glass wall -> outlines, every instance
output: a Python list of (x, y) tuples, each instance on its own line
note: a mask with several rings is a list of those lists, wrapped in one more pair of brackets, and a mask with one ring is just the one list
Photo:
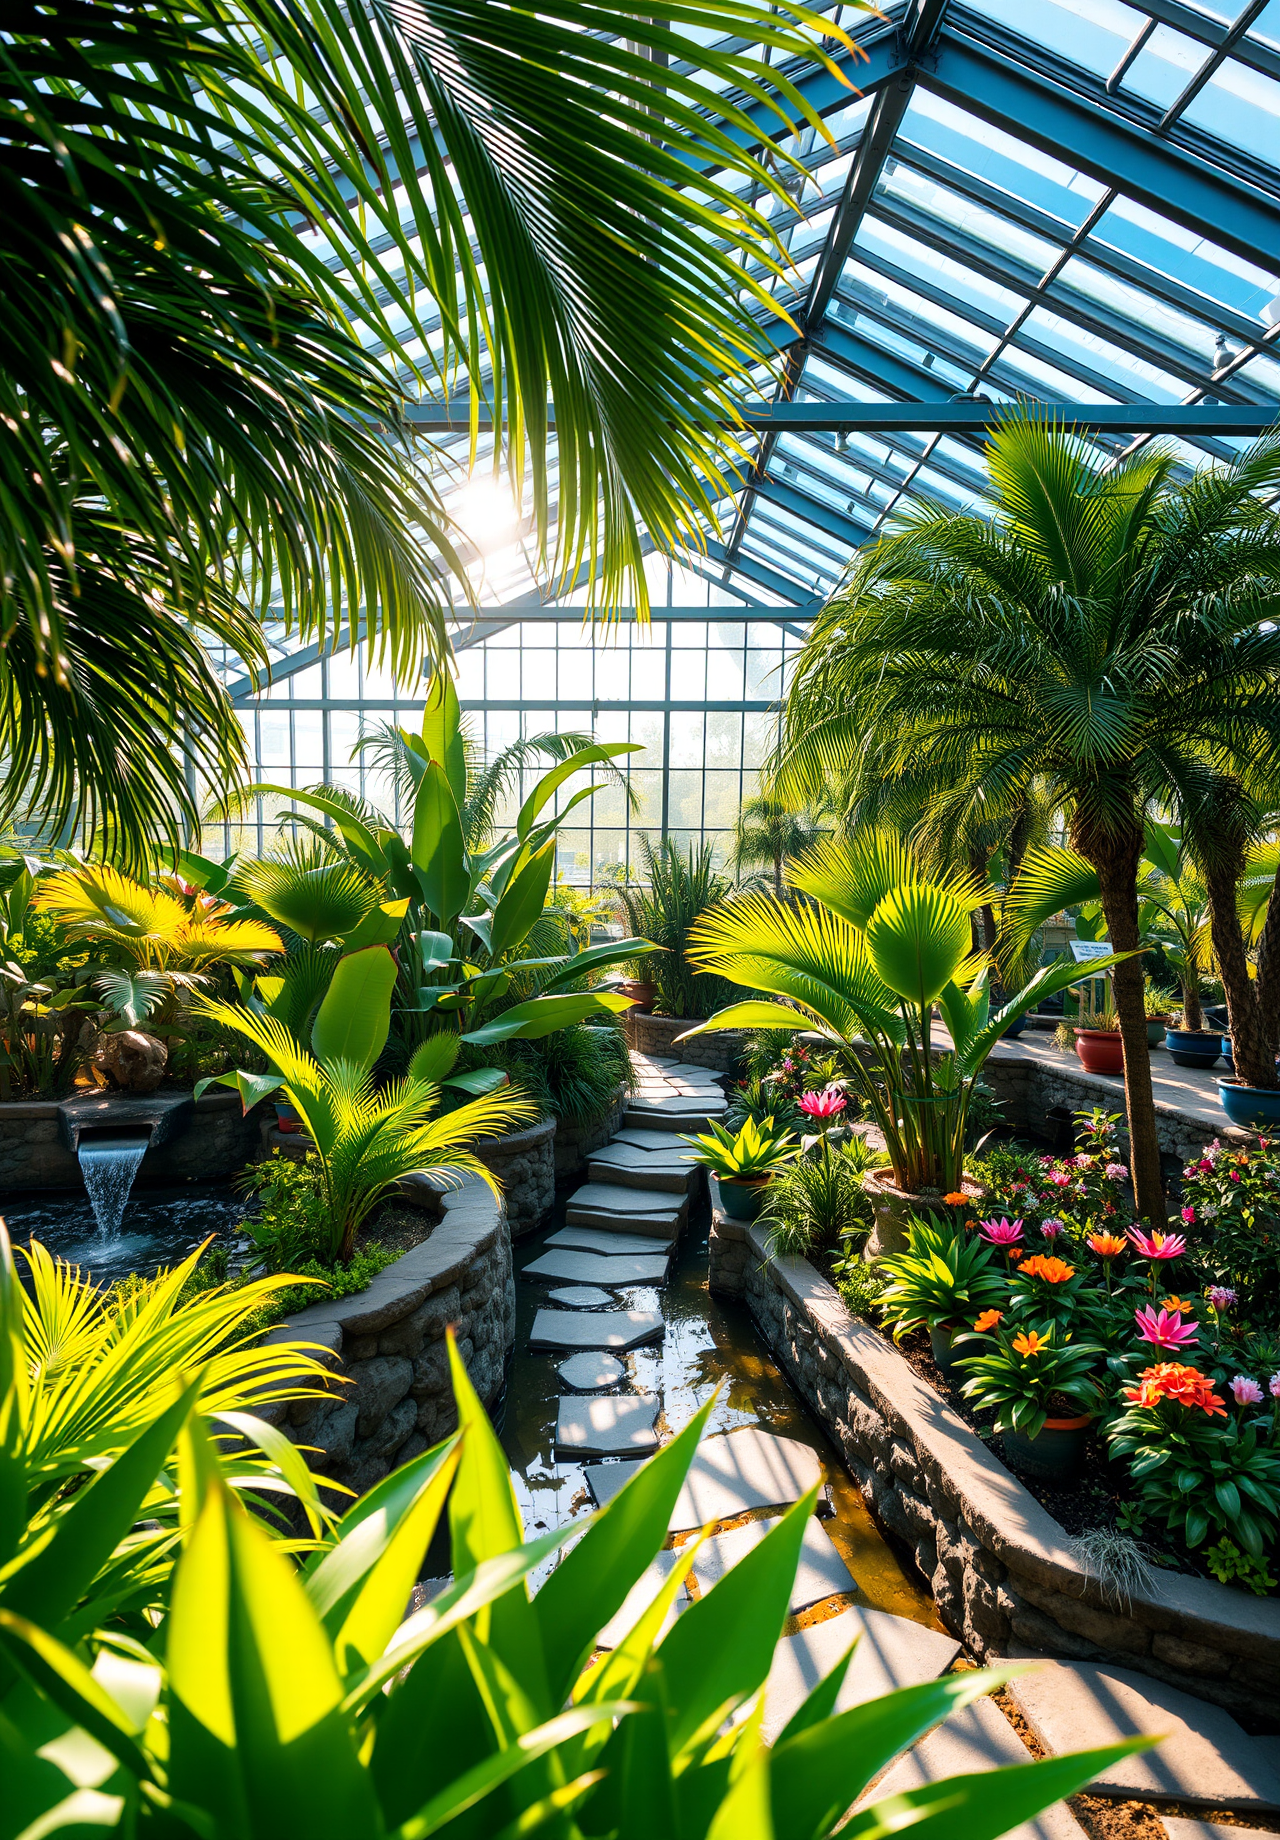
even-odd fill
[[(774, 743), (789, 661), (800, 648), (800, 631), (781, 608), (777, 619), (696, 618), (697, 608), (668, 613), (658, 607), (647, 630), (629, 622), (593, 636), (576, 610), (510, 625), (458, 651), (458, 692), (476, 748), (489, 763), (517, 740), (549, 732), (588, 731), (601, 741), (631, 741), (638, 750), (623, 759), (627, 786), (607, 785), (577, 808), (559, 835), (558, 873), (581, 886), (614, 879), (636, 860), (638, 833), (710, 844), (721, 862), (727, 857), (739, 804), (756, 790), (760, 768)], [(344, 787), (400, 822), (393, 779), (358, 743), (383, 724), (420, 725), (423, 685), (402, 686), (359, 654), (341, 653), (276, 680), (265, 693), (238, 704), (256, 778), (292, 788), (327, 783)], [(257, 800), (243, 823), (222, 827), (223, 847), (259, 850), (269, 844), (290, 801), (278, 796)], [(498, 821), (508, 823), (544, 763), (512, 784)], [(579, 787), (571, 780), (560, 792), (561, 809)], [(736, 609), (708, 607), (711, 616)]]

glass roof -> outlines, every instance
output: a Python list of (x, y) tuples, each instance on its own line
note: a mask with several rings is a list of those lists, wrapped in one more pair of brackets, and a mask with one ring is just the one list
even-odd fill
[[(752, 380), (759, 397), (808, 402), (1036, 401), (1060, 406), (1242, 404), (1280, 412), (1280, 0), (1149, 0), (1143, 5), (1110, 0), (912, 0), (876, 16), (828, 6), (865, 55), (844, 64), (860, 93), (837, 93), (818, 64), (787, 73), (812, 91), (832, 141), (807, 130), (794, 146), (809, 171), (798, 218), (785, 229), (792, 270), (774, 291), (796, 324), (774, 323), (779, 360)], [(875, 537), (904, 503), (922, 496), (957, 508), (974, 504), (985, 486), (980, 438), (921, 433), (771, 433), (748, 441), (752, 465), (688, 566), (741, 599), (772, 605), (810, 601), (834, 589), (855, 547)], [(527, 507), (504, 506), (466, 482), (466, 438), (445, 436), (434, 444), (433, 477), (474, 537), (472, 580), (486, 613), (541, 600)], [(1173, 439), (1188, 468), (1233, 455), (1243, 440), (1204, 436)], [(278, 660), (306, 659), (282, 628), (267, 635)], [(1113, 456), (1149, 436), (1097, 437), (1099, 452)], [(241, 668), (228, 660), (227, 681), (243, 689)], [(490, 465), (493, 447), (481, 439), (481, 469)]]

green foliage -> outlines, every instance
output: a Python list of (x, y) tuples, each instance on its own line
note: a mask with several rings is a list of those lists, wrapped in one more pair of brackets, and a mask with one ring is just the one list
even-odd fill
[(701, 916), (730, 892), (733, 882), (715, 870), (712, 848), (707, 844), (682, 850), (673, 838), (662, 838), (656, 848), (645, 834), (639, 836), (641, 885), (623, 887), (620, 896), (631, 932), (652, 942), (659, 950), (643, 964), (644, 975), (655, 984), (655, 1009), (669, 1016), (699, 1018), (712, 1013), (731, 998), (732, 992), (724, 979), (705, 975), (689, 955), (692, 930)]
[(1244, 1551), (1230, 1538), (1224, 1536), (1205, 1551), (1205, 1562), (1212, 1575), (1225, 1584), (1236, 1584), (1258, 1596), (1267, 1595), (1276, 1590), (1278, 1582), (1262, 1560)]
[(308, 1157), (304, 1162), (277, 1153), (242, 1170), (237, 1185), (244, 1193), (258, 1197), (258, 1208), (246, 1215), (242, 1229), (256, 1246), (256, 1265), (265, 1272), (297, 1271), (302, 1263), (331, 1252), (331, 1235), (327, 1215), (328, 1199), (318, 1158)]
[(835, 1276), (836, 1287), (842, 1300), (853, 1315), (872, 1321), (886, 1282), (877, 1263), (867, 1262), (855, 1251), (841, 1262)]
[[(595, 1638), (658, 1551), (711, 1405), (639, 1471), (603, 1511), (525, 1544), (506, 1461), (452, 1342), (449, 1350), (462, 1434), (410, 1461), (350, 1508), (334, 1531), (323, 1529), (302, 1564), (234, 1499), (184, 1398), (119, 1478), (114, 1522), (128, 1526), (175, 1437), (180, 1438), (181, 1550), (146, 1646), (67, 1626), (49, 1592), (29, 1591), (18, 1615), (0, 1598), (0, 1703), (6, 1719), (6, 1770), (30, 1826), (90, 1787), (96, 1826), (131, 1833), (196, 1833), (208, 1840), (266, 1840), (298, 1824), (317, 1840), (413, 1840), (454, 1822), (475, 1840), (550, 1830), (571, 1839), (647, 1840), (669, 1833), (696, 1840), (826, 1840), (871, 1780), (939, 1721), (1008, 1679), (1007, 1668), (945, 1677), (831, 1714), (850, 1657), (844, 1657), (770, 1746), (761, 1742), (759, 1717), (734, 1718), (762, 1689), (783, 1627), (813, 1492), (796, 1505), (761, 1543), (661, 1636), (666, 1615), (697, 1548), (686, 1546), (667, 1585), (614, 1650), (592, 1665)], [(933, 1784), (861, 1812), (852, 1831), (873, 1835), (913, 1813), (924, 1840), (994, 1840), (1149, 1740)], [(454, 1582), (406, 1621), (403, 1608), (447, 1503)], [(534, 1596), (529, 1576), (559, 1553), (559, 1562)]]
[(1271, 1139), (1247, 1148), (1228, 1147), (1215, 1139), (1183, 1172), (1183, 1201), (1192, 1211), (1191, 1219), (1203, 1241), (1203, 1258), (1216, 1283), (1236, 1289), (1243, 1310), (1268, 1327), (1280, 1326), (1280, 1144)]
[(1246, 1421), (1241, 1413), (1220, 1428), (1214, 1421), (1226, 1414), (1205, 1385), (1198, 1399), (1173, 1396), (1149, 1385), (1129, 1391), (1130, 1407), (1110, 1425), (1108, 1435), (1114, 1454), (1128, 1459), (1141, 1515), (1157, 1521), (1195, 1550), (1211, 1533), (1241, 1545), (1254, 1561), (1261, 1560), (1265, 1544), (1274, 1538), (1280, 1515), (1280, 1453), (1269, 1443), (1270, 1420)]
[[(690, 962), (781, 1001), (742, 1001), (717, 1012), (701, 1029), (796, 1029), (797, 1012), (835, 1048), (847, 1053), (847, 1079), (884, 1135), (896, 1183), (910, 1191), (958, 1191), (963, 1172), (968, 1108), (978, 1074), (1008, 1024), (1078, 977), (1078, 967), (1060, 965), (1040, 971), (992, 1017), (987, 958), (973, 955), (970, 917), (985, 901), (987, 891), (973, 879), (943, 883), (928, 879), (897, 832), (863, 830), (848, 841), (823, 843), (791, 867), (791, 884), (806, 900), (793, 903), (762, 894), (741, 895), (706, 913), (691, 932)], [(934, 1054), (932, 1016), (935, 1003), (951, 1037), (952, 1051)], [(861, 1036), (872, 1048), (866, 1062), (853, 1046)]]
[(987, 1352), (957, 1355), (957, 1365), (968, 1373), (961, 1390), (976, 1406), (993, 1411), (996, 1432), (1016, 1431), (1034, 1439), (1042, 1429), (1054, 1394), (1074, 1403), (1080, 1413), (1096, 1412), (1101, 1400), (1095, 1372), (1104, 1351), (1097, 1345), (1076, 1342), (1057, 1325), (1049, 1324), (1042, 1330), (1026, 1328), (1012, 1335), (998, 1325), (990, 1335), (960, 1337), (952, 1346), (956, 1350), (987, 1342)]
[(978, 1237), (958, 1232), (948, 1222), (931, 1217), (925, 1220), (912, 1218), (908, 1226), (908, 1251), (881, 1259), (881, 1268), (891, 1281), (880, 1298), (880, 1308), (897, 1341), (916, 1328), (956, 1328), (1005, 1300), (1006, 1284), (988, 1246)]
[(860, 1246), (873, 1221), (873, 1205), (864, 1185), (865, 1172), (886, 1162), (884, 1154), (870, 1149), (864, 1137), (856, 1135), (837, 1145), (825, 1137), (775, 1177), (770, 1185), (762, 1223), (768, 1227), (771, 1247), (784, 1255), (805, 1256), (816, 1250), (844, 1252), (845, 1264), (836, 1263), (836, 1272), (843, 1272), (849, 1263), (861, 1263)]
[(728, 1132), (717, 1120), (710, 1120), (708, 1133), (682, 1136), (679, 1140), (693, 1146), (694, 1153), (684, 1160), (699, 1164), (721, 1179), (747, 1180), (774, 1176), (795, 1159), (799, 1148), (792, 1134), (777, 1128), (770, 1116), (757, 1125), (754, 1119), (747, 1118), (736, 1133)]

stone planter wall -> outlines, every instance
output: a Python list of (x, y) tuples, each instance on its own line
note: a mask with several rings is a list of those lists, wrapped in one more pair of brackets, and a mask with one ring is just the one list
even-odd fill
[(681, 1019), (659, 1014), (647, 1015), (632, 1011), (623, 1015), (623, 1026), (629, 1045), (634, 1052), (654, 1056), (664, 1056), (710, 1069), (718, 1073), (730, 1073), (746, 1039), (741, 1031), (727, 1031), (697, 1036), (680, 1043), (676, 1039), (687, 1030), (696, 1026), (697, 1019)]
[(516, 1299), (506, 1215), (478, 1178), (442, 1195), (423, 1178), (411, 1178), (402, 1188), (402, 1198), (442, 1214), (430, 1237), (380, 1273), (365, 1292), (343, 1300), (322, 1301), (285, 1319), (268, 1333), (268, 1341), (301, 1340), (321, 1345), (335, 1374), (334, 1397), (268, 1407), (260, 1415), (279, 1425), (294, 1442), (316, 1448), (307, 1458), (312, 1469), (362, 1494), (397, 1466), (439, 1441), (456, 1427), (445, 1340), (446, 1327), (453, 1325), (467, 1370), (482, 1400), (491, 1407), (502, 1390), (507, 1355), (514, 1343)]
[(1100, 1660), (1139, 1670), (1239, 1713), (1280, 1719), (1280, 1603), (1183, 1574), (1160, 1575), (1156, 1587), (1124, 1598), (1085, 1568), (1066, 1533), (895, 1349), (868, 1325), (851, 1316), (835, 1291), (807, 1261), (771, 1259), (761, 1230), (714, 1213), (710, 1243), (710, 1288), (745, 1300), (769, 1347), (830, 1433), (878, 1521), (910, 1549), (930, 1586), (942, 1621), (980, 1661), (1031, 1650), (1076, 1659)]
[(625, 1083), (619, 1083), (609, 1100), (607, 1109), (597, 1120), (584, 1124), (562, 1119), (556, 1121), (554, 1140), (554, 1175), (557, 1182), (564, 1182), (585, 1170), (589, 1157), (611, 1139), (621, 1125), (629, 1090)]
[[(170, 1138), (145, 1154), (138, 1181), (164, 1183), (220, 1180), (233, 1174), (251, 1160), (259, 1144), (261, 1106), (242, 1116), (240, 1101), (234, 1092), (206, 1093), (176, 1125)], [(21, 1101), (0, 1105), (0, 1190), (35, 1188), (83, 1188), (79, 1163), (65, 1140), (58, 1101)], [(95, 1122), (97, 1129), (112, 1124), (110, 1105)], [(121, 1126), (129, 1129), (132, 1121), (124, 1118), (122, 1109)]]
[(521, 1131), (474, 1145), (475, 1154), (502, 1184), (511, 1239), (516, 1241), (538, 1230), (554, 1202), (556, 1172), (554, 1147), (556, 1120), (547, 1118)]

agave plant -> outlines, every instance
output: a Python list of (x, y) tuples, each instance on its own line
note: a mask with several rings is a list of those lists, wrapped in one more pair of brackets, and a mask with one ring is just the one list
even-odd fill
[[(206, 1000), (199, 1006), (202, 1016), (249, 1039), (267, 1058), (273, 1070), (261, 1076), (238, 1070), (198, 1082), (197, 1097), (212, 1084), (229, 1085), (240, 1094), (245, 1109), (281, 1088), (296, 1109), (316, 1151), (326, 1203), (330, 1262), (350, 1262), (360, 1228), (393, 1186), (407, 1174), (425, 1170), (478, 1175), (498, 1194), (494, 1178), (469, 1147), (478, 1139), (499, 1134), (536, 1117), (536, 1107), (519, 1093), (499, 1090), (507, 1083), (504, 1073), (450, 1076), (458, 1038), (445, 1036), (422, 1044), (403, 1077), (378, 1088), (371, 1071), (386, 1045), (397, 965), (387, 946), (369, 946), (342, 958), (315, 1015), (309, 1049), (278, 1017), (263, 1010)], [(434, 1118), (444, 1077), (482, 1094), (445, 1116)]]
[(130, 970), (105, 969), (94, 983), (126, 1027), (147, 1019), (152, 1030), (172, 1029), (182, 997), (208, 983), (207, 970), (214, 965), (259, 966), (283, 947), (278, 932), (260, 920), (237, 917), (226, 903), (203, 893), (189, 902), (165, 887), (146, 887), (104, 863), (61, 871), (39, 879), (30, 904), (56, 917), (71, 935), (126, 961)]
[[(868, 830), (848, 842), (826, 841), (793, 864), (789, 881), (807, 901), (793, 903), (758, 892), (741, 896), (710, 911), (692, 928), (690, 962), (783, 1002), (752, 1000), (732, 1004), (686, 1034), (741, 1028), (814, 1029), (843, 1048), (861, 1041), (867, 1053), (849, 1055), (850, 1078), (884, 1135), (894, 1179), (904, 1190), (952, 1192), (961, 1186), (969, 1099), (987, 1057), (1011, 1021), (1080, 977), (1074, 963), (1041, 970), (991, 1015), (988, 954), (973, 952), (970, 916), (988, 896), (984, 886), (971, 878), (929, 879), (896, 833)], [(936, 1005), (947, 1028), (947, 1039), (934, 1038), (933, 1010)]]
[[(596, 1638), (658, 1551), (712, 1402), (601, 1511), (526, 1544), (506, 1461), (451, 1340), (450, 1358), (461, 1433), (396, 1471), (347, 1513), (333, 1538), (299, 1567), (237, 1503), (214, 1467), (198, 1420), (182, 1430), (183, 1540), (167, 1616), (149, 1648), (50, 1626), (38, 1612), (0, 1613), (0, 1664), (20, 1673), (6, 1743), (6, 1785), (31, 1829), (87, 1818), (112, 1831), (200, 1834), (207, 1840), (275, 1840), (285, 1830), (322, 1840), (422, 1840), (453, 1823), (472, 1840), (508, 1840), (546, 1830), (564, 1840), (610, 1835), (616, 1840), (826, 1840), (875, 1775), (942, 1718), (1003, 1683), (1016, 1667), (945, 1677), (834, 1713), (850, 1656), (818, 1685), (771, 1745), (762, 1740), (760, 1710), (738, 1718), (761, 1693), (785, 1619), (813, 1492), (662, 1637), (661, 1630), (700, 1542), (684, 1547), (663, 1589), (610, 1654), (592, 1664)], [(841, 1832), (866, 1840), (910, 1823), (923, 1840), (994, 1840), (1148, 1741), (1142, 1740), (926, 1785), (858, 1811)], [(447, 1498), (454, 1581), (437, 1598), (401, 1620)], [(138, 1513), (146, 1480), (119, 1478), (120, 1514)], [(534, 1596), (529, 1577), (558, 1553), (561, 1560)]]

